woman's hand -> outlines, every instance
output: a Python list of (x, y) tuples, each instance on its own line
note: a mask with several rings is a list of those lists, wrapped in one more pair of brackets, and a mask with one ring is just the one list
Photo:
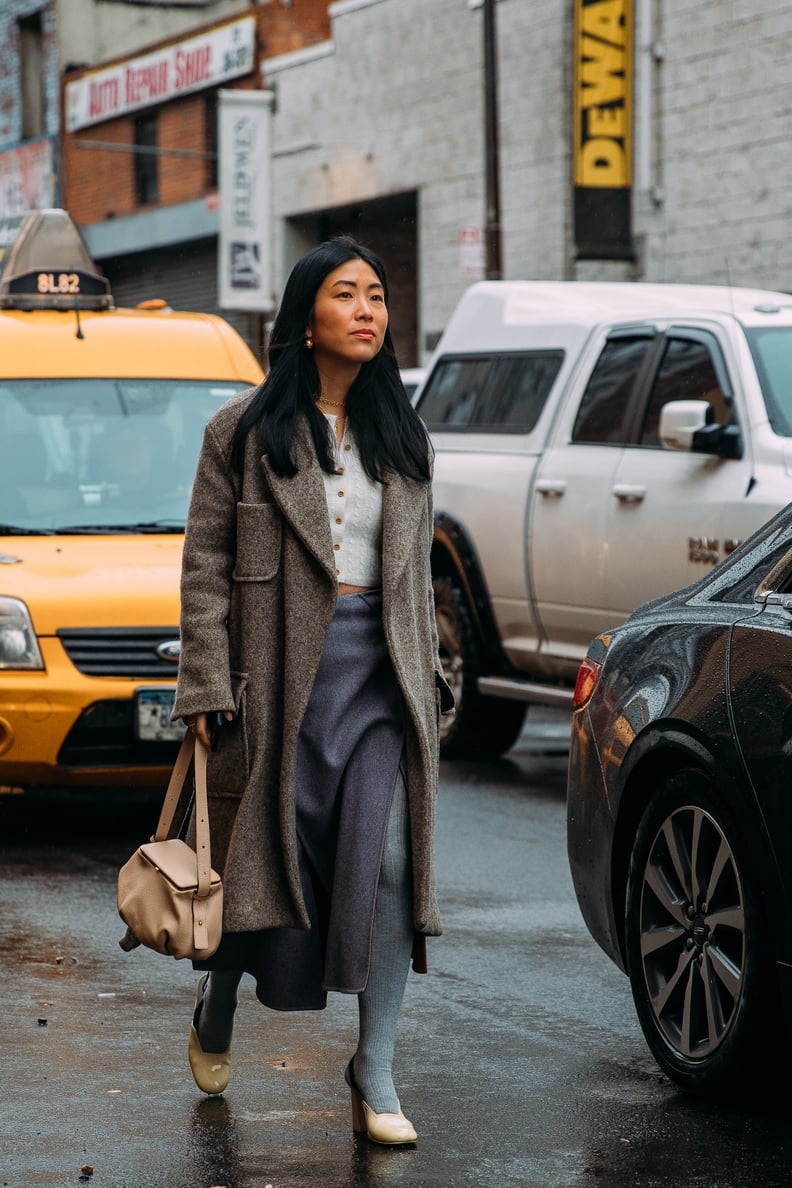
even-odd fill
[[(187, 727), (204, 746), (207, 750), (211, 750), (211, 739), (209, 731), (209, 721), (210, 715), (206, 713), (198, 713), (200, 714), (191, 715), (186, 719)], [(233, 712), (226, 711), (222, 714), (227, 722), (233, 720)]]

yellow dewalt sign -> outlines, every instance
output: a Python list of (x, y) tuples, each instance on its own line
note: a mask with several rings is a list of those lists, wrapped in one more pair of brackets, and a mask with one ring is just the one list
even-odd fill
[(574, 185), (585, 188), (629, 188), (631, 181), (631, 149), (632, 0), (575, 0)]

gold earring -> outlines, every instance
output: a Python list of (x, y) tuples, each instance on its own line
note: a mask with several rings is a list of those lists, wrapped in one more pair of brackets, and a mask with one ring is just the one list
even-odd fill
[(312, 350), (313, 346), (313, 339), (310, 333), (306, 333), (304, 344), (307, 350)]

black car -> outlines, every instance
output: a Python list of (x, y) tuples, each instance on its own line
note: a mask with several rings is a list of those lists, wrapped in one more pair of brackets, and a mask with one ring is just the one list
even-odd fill
[(640, 607), (625, 624), (595, 639), (579, 672), (575, 696), (568, 779), (568, 852), (578, 901), (589, 930), (608, 956), (628, 974), (640, 1023), (653, 1054), (668, 1076), (686, 1089), (706, 1095), (730, 1094), (771, 1083), (783, 1069), (792, 1007), (792, 505), (787, 506), (729, 558), (696, 584)]

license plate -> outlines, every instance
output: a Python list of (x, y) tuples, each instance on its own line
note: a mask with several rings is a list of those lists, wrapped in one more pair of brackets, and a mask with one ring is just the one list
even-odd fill
[(142, 741), (178, 741), (182, 739), (186, 728), (183, 722), (173, 723), (169, 719), (174, 705), (175, 688), (137, 689), (135, 696), (135, 727), (136, 737)]

